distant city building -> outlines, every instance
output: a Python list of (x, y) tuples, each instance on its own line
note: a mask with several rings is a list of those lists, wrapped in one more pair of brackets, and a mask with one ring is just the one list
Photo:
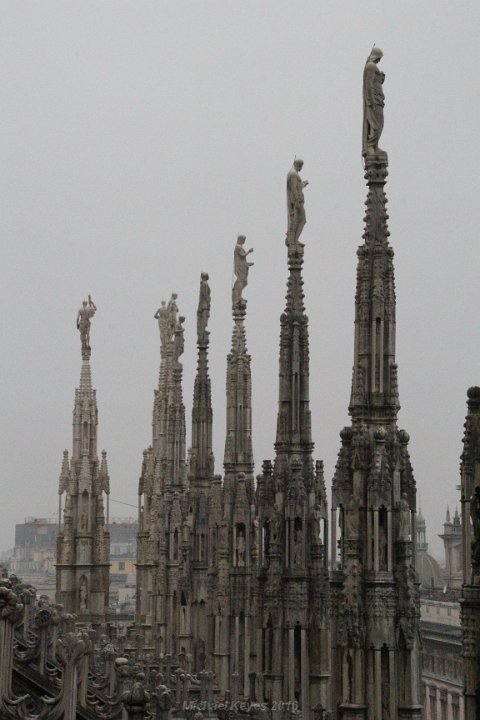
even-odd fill
[(463, 560), (462, 537), (462, 526), (460, 516), (456, 508), (452, 522), (451, 518), (449, 508), (447, 509), (446, 518), (444, 524), (444, 533), (438, 536), (443, 540), (445, 551), (445, 582), (448, 588), (460, 588), (462, 584), (462, 578), (463, 574), (462, 567)]
[(55, 574), (55, 546), (58, 529), (58, 523), (52, 519), (28, 517), (23, 523), (15, 525), (15, 544), (13, 554), (10, 563), (11, 571), (20, 576), (29, 575), (33, 573), (46, 574)]

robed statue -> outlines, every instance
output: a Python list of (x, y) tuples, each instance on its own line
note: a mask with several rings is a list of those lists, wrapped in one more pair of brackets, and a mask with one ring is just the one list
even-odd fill
[(253, 248), (251, 248), (247, 251), (244, 247), (246, 239), (245, 235), (238, 235), (237, 242), (234, 252), (234, 270), (235, 280), (232, 291), (232, 305), (233, 311), (239, 306), (245, 305), (246, 301), (242, 296), (242, 292), (248, 283), (248, 276), (249, 268), (254, 264), (247, 261), (247, 256), (253, 252)]
[(210, 288), (208, 283), (209, 277), (208, 273), (202, 273), (201, 277), (199, 295), (199, 301), (197, 311), (197, 340), (199, 344), (208, 341), (209, 332), (207, 331), (207, 327), (210, 314), (211, 296)]
[(362, 152), (363, 156), (376, 155), (387, 155), (384, 151), (379, 148), (378, 144), (383, 130), (384, 122), (384, 98), (383, 85), (385, 77), (384, 73), (379, 70), (378, 64), (383, 56), (382, 51), (378, 48), (374, 47), (366, 61), (363, 78), (363, 125)]
[(158, 320), (159, 330), (160, 334), (161, 346), (164, 347), (169, 339), (168, 337), (169, 327), (169, 313), (164, 300), (161, 300), (161, 307), (155, 312), (154, 318)]
[(288, 223), (286, 241), (287, 246), (297, 245), (304, 246), (299, 241), (300, 236), (306, 223), (306, 217), (304, 205), (304, 188), (308, 185), (308, 181), (302, 181), (299, 173), (303, 167), (303, 160), (296, 158), (291, 169), (287, 175), (287, 205)]

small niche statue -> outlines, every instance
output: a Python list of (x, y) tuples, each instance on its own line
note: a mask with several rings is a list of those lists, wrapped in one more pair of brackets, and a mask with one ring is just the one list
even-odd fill
[(80, 331), (82, 360), (88, 360), (91, 352), (90, 343), (90, 333), (91, 319), (94, 315), (97, 309), (89, 294), (88, 296), (88, 301), (83, 301), (82, 305), (78, 311), (76, 324), (77, 328)]
[(79, 589), (80, 609), (83, 610), (87, 610), (87, 585), (85, 579), (84, 579), (81, 584)]
[(374, 46), (365, 64), (363, 79), (363, 127), (362, 150), (363, 156), (386, 156), (385, 151), (381, 150), (378, 145), (383, 130), (384, 122), (384, 97), (383, 86), (385, 74), (379, 70), (378, 64), (383, 56), (382, 51)]
[(407, 493), (403, 493), (398, 503), (399, 515), (399, 539), (403, 541), (411, 541), (411, 511)]
[(303, 248), (305, 246), (298, 241), (306, 223), (306, 217), (304, 205), (304, 195), (303, 190), (310, 183), (302, 180), (299, 174), (303, 167), (303, 160), (296, 158), (291, 169), (287, 175), (287, 201), (288, 221), (286, 241), (287, 247), (298, 245)]
[(246, 236), (240, 234), (237, 239), (237, 243), (234, 252), (234, 273), (236, 277), (232, 291), (232, 308), (234, 310), (245, 305), (247, 301), (242, 297), (242, 293), (248, 282), (248, 275), (249, 269), (254, 263), (247, 262), (247, 256), (253, 252), (253, 247), (246, 251), (244, 247)]

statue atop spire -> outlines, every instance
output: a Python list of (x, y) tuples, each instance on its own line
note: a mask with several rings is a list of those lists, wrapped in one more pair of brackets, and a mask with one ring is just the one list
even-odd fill
[(287, 175), (287, 200), (288, 222), (286, 241), (289, 252), (299, 246), (304, 248), (304, 244), (299, 242), (300, 236), (306, 223), (306, 217), (304, 205), (304, 195), (303, 190), (309, 184), (308, 181), (302, 181), (299, 173), (303, 167), (303, 160), (296, 157), (292, 167)]
[(234, 252), (234, 273), (236, 277), (232, 291), (232, 308), (234, 313), (237, 310), (245, 307), (247, 301), (242, 297), (242, 293), (248, 282), (248, 272), (253, 263), (247, 262), (247, 256), (253, 252), (253, 248), (250, 248), (247, 252), (244, 248), (244, 244), (247, 237), (243, 235), (238, 235), (237, 242)]
[(378, 64), (383, 56), (383, 52), (379, 48), (373, 47), (365, 65), (363, 79), (363, 121), (362, 154), (364, 157), (369, 156), (386, 156), (385, 151), (381, 150), (378, 145), (383, 130), (384, 122), (384, 97), (383, 86), (385, 74), (379, 70)]
[(178, 308), (176, 301), (178, 295), (173, 292), (167, 306), (164, 300), (161, 301), (161, 306), (156, 312), (154, 316), (158, 321), (160, 335), (161, 347), (162, 349), (170, 342), (175, 339), (175, 332), (179, 329)]
[(89, 360), (91, 354), (90, 339), (90, 333), (91, 319), (94, 315), (97, 309), (89, 294), (88, 297), (88, 301), (84, 300), (78, 312), (76, 324), (78, 330), (80, 331), (82, 360)]
[(207, 329), (208, 322), (210, 314), (211, 298), (211, 291), (208, 283), (209, 277), (208, 273), (202, 273), (200, 282), (199, 301), (197, 311), (197, 339), (198, 345), (208, 344), (209, 331)]

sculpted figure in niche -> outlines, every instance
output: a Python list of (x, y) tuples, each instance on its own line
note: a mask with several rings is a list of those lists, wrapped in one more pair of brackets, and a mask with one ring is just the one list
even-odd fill
[(246, 547), (245, 538), (245, 531), (243, 526), (237, 526), (237, 545), (236, 552), (237, 566), (241, 567), (245, 567), (245, 551)]
[(79, 590), (80, 610), (87, 610), (87, 587), (86, 582), (87, 581), (83, 580), (80, 586)]
[(270, 539), (272, 543), (277, 543), (280, 539), (281, 521), (281, 515), (280, 510), (277, 505), (275, 505), (274, 512), (269, 524), (270, 530)]
[(199, 298), (199, 302), (197, 310), (197, 334), (198, 342), (204, 341), (208, 338), (209, 332), (206, 330), (210, 314), (211, 296), (210, 288), (208, 283), (209, 277), (208, 273), (202, 273), (201, 276)]
[(154, 318), (158, 320), (159, 330), (160, 334), (161, 346), (164, 347), (168, 341), (170, 339), (168, 335), (169, 331), (169, 312), (167, 307), (165, 301), (161, 300), (161, 307), (155, 312)]
[(238, 235), (237, 242), (234, 252), (234, 273), (236, 277), (232, 291), (232, 309), (247, 302), (242, 296), (242, 292), (248, 283), (248, 277), (249, 267), (253, 266), (254, 263), (247, 262), (247, 256), (253, 252), (253, 248), (250, 248), (247, 252), (244, 247), (246, 237), (243, 235)]
[(312, 544), (316, 545), (321, 544), (321, 532), (322, 528), (321, 525), (323, 516), (320, 504), (317, 502), (312, 511), (311, 529), (312, 537)]
[(353, 539), (358, 537), (359, 523), (359, 517), (356, 504), (353, 496), (349, 501), (345, 509), (344, 514), (344, 527), (345, 537), (348, 539)]
[(408, 497), (406, 493), (403, 492), (398, 504), (399, 514), (399, 540), (409, 541), (411, 538), (411, 512), (410, 507), (408, 501)]
[(292, 167), (287, 176), (287, 200), (288, 222), (286, 242), (287, 247), (298, 243), (303, 248), (303, 244), (299, 242), (299, 238), (306, 223), (306, 217), (304, 205), (304, 195), (303, 190), (308, 185), (308, 181), (302, 181), (299, 173), (303, 167), (303, 160), (299, 159), (295, 159)]
[(82, 305), (78, 311), (76, 325), (80, 333), (82, 349), (82, 359), (88, 359), (90, 354), (90, 333), (91, 319), (94, 315), (97, 309), (89, 294), (88, 297), (88, 301), (83, 301)]
[(366, 61), (363, 78), (363, 127), (362, 150), (363, 156), (372, 155), (387, 154), (377, 146), (383, 130), (384, 122), (384, 98), (383, 85), (385, 77), (384, 73), (379, 70), (378, 64), (383, 56), (382, 50), (374, 47)]
[(303, 563), (303, 537), (301, 529), (294, 529), (294, 567), (302, 567)]

